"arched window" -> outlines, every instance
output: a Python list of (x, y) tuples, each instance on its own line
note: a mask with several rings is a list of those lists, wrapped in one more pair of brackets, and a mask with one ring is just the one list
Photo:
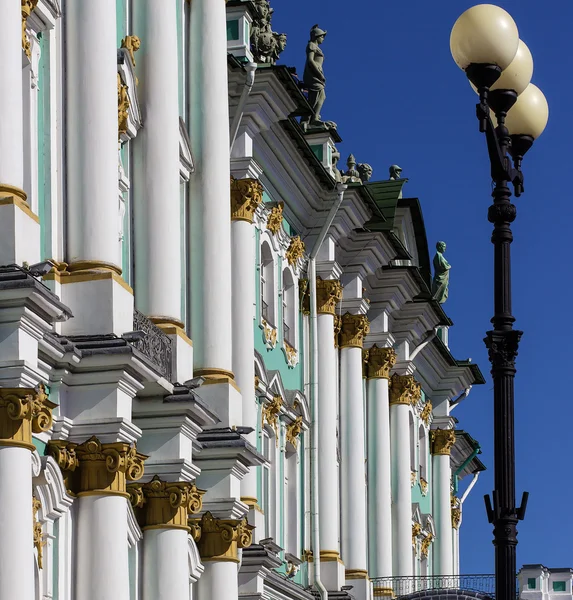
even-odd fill
[(419, 477), (427, 482), (428, 478), (427, 473), (427, 456), (428, 452), (427, 435), (425, 427), (421, 424), (419, 427), (419, 434), (418, 438), (419, 442)]
[(275, 319), (274, 302), (274, 264), (272, 252), (269, 244), (265, 241), (261, 247), (261, 261), (260, 284), (261, 316), (266, 322), (272, 325), (276, 323)]
[(295, 313), (295, 286), (293, 277), (289, 269), (283, 269), (283, 291), (282, 295), (283, 315), (283, 338), (291, 347), (296, 348)]

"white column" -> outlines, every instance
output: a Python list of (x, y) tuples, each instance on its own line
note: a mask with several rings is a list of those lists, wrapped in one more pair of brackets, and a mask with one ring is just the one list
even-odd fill
[(134, 3), (134, 19), (142, 44), (137, 56), (138, 92), (144, 125), (134, 142), (135, 240), (135, 284), (137, 308), (157, 323), (181, 325), (181, 290), (182, 284), (181, 261), (181, 213), (179, 159), (178, 51), (176, 1), (140, 0)]
[(129, 600), (129, 576), (127, 530), (127, 499), (121, 495), (81, 495), (78, 499), (78, 518), (76, 558), (77, 562), (76, 583), (76, 597), (87, 600)]
[(14, 186), (22, 195), (23, 181), (23, 109), (22, 86), (22, 27), (21, 4), (18, 0), (1, 0), (0, 6), (0, 85), (3, 91), (0, 96), (0, 199), (6, 192), (4, 186)]
[(209, 0), (193, 0), (191, 4), (190, 61), (189, 70), (190, 124), (192, 149), (196, 169), (190, 180), (190, 256), (192, 287), (191, 310), (192, 336), (194, 343), (195, 374), (232, 376), (231, 260), (229, 115), (228, 104), (226, 20), (225, 2)]
[(418, 401), (421, 393), (420, 387), (415, 381), (411, 375), (393, 375), (392, 380), (390, 401), (391, 451), (393, 460), (392, 483), (392, 532), (393, 554), (393, 576), (413, 576), (412, 545), (412, 522), (410, 444), (414, 442), (410, 438), (409, 416), (412, 404)]
[(368, 410), (368, 503), (369, 543), (369, 577), (392, 577), (392, 513), (390, 419), (389, 396), (389, 373), (395, 362), (396, 355), (393, 349), (373, 347), (368, 350)]
[(34, 550), (32, 536), (32, 485), (31, 450), (27, 448), (1, 444), (4, 440), (0, 440), (0, 512), (0, 529), (3, 541), (0, 545), (0, 600), (34, 600)]
[(436, 563), (434, 567), (434, 575), (452, 575), (454, 570), (453, 543), (451, 509), (451, 477), (450, 454), (451, 447), (455, 442), (455, 430), (447, 430), (435, 429), (430, 432), (432, 457), (432, 477), (433, 501), (436, 529), (436, 544), (434, 544), (434, 555)]
[(143, 552), (144, 556), (143, 565), (144, 584), (143, 589), (143, 600), (167, 600), (188, 598), (189, 594), (189, 569), (188, 546), (188, 533), (185, 529), (169, 528), (144, 529)]
[(363, 392), (363, 365), (362, 352), (363, 338), (369, 328), (367, 318), (363, 315), (354, 315), (347, 313), (342, 318), (340, 337), (341, 356), (340, 371), (340, 416), (341, 460), (342, 558), (345, 564), (347, 579), (365, 579), (368, 574), (367, 554), (366, 499), (365, 446), (365, 426)]
[(67, 144), (66, 150), (68, 183), (67, 192), (67, 262), (71, 263), (71, 270), (95, 268), (120, 272), (117, 228), (118, 210), (118, 164), (117, 151), (118, 137), (117, 80), (116, 0), (99, 0), (95, 2), (68, 2), (66, 8), (66, 36), (67, 124), (66, 128)]
[[(256, 179), (240, 179), (231, 182), (232, 253), (232, 291), (233, 353), (232, 368), (237, 383), (242, 393), (242, 424), (256, 430), (258, 415), (254, 386), (254, 337), (253, 330), (255, 298), (255, 284), (253, 273), (255, 259), (253, 215), (257, 207), (262, 201), (263, 188)], [(257, 504), (257, 471), (252, 466), (241, 482), (241, 499), (251, 506)], [(254, 431), (246, 437), (256, 448), (256, 432)]]
[(196, 585), (197, 589), (197, 597), (201, 600), (237, 600), (238, 596), (238, 571), (236, 562), (209, 562), (204, 562), (204, 572)]

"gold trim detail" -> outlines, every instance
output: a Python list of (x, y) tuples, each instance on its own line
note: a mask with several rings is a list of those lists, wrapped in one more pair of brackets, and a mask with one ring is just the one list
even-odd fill
[(434, 539), (434, 537), (431, 533), (427, 533), (429, 534), (422, 540), (421, 547), (421, 555), (426, 558), (428, 557), (430, 546)]
[(291, 266), (295, 265), (299, 259), (303, 257), (305, 250), (305, 245), (300, 236), (292, 237), (288, 248), (285, 254), (286, 259)]
[(420, 535), (422, 531), (422, 526), (418, 523), (414, 523), (412, 526), (412, 545), (414, 549), (416, 555), (418, 554), (417, 549), (417, 539), (419, 535)]
[(175, 325), (160, 323), (156, 326), (161, 329), (165, 334), (170, 335), (176, 335), (179, 337), (189, 345), (193, 347), (193, 342), (187, 335), (182, 327)]
[(127, 84), (124, 84), (119, 73), (117, 73), (117, 91), (118, 113), (118, 138), (127, 133), (128, 129), (128, 125), (130, 102), (128, 94), (128, 88)]
[(45, 392), (45, 386), (41, 383), (36, 390), (32, 388), (0, 388), (0, 446), (11, 446), (22, 447), (34, 451), (35, 447), (32, 442), (32, 433), (38, 433), (48, 431), (52, 425), (52, 411), (57, 405), (49, 400)]
[(349, 580), (353, 580), (368, 579), (368, 574), (367, 570), (357, 569), (345, 569), (345, 579)]
[(32, 211), (27, 201), (27, 196), (25, 192), (19, 188), (6, 184), (0, 184), (0, 206), (14, 206), (18, 208), (34, 221), (39, 224), (40, 222), (39, 216)]
[(340, 348), (362, 348), (363, 346), (364, 336), (368, 334), (370, 330), (370, 325), (366, 316), (361, 314), (355, 315), (347, 312), (342, 316), (341, 323), (341, 328), (339, 336), (339, 344)]
[(451, 495), (451, 517), (452, 527), (457, 530), (460, 526), (461, 522), (461, 503), (458, 497)]
[(141, 45), (141, 41), (139, 37), (135, 35), (130, 35), (123, 38), (121, 42), (121, 48), (127, 49), (133, 66), (134, 68), (136, 65), (135, 57), (135, 53), (139, 50)]
[(122, 275), (122, 269), (118, 266), (114, 264), (101, 261), (83, 260), (80, 261), (76, 261), (67, 265), (67, 271), (71, 274), (82, 273), (105, 272), (112, 272), (120, 276)]
[(31, 44), (28, 36), (26, 30), (27, 24), (27, 20), (31, 14), (38, 4), (38, 0), (21, 0), (22, 31), (22, 47), (28, 59), (31, 59)]
[(411, 478), (410, 476), (411, 488), (412, 486), (413, 488), (417, 481), (417, 471), (415, 470), (411, 470)]
[(213, 379), (219, 378), (226, 379), (226, 378), (234, 380), (234, 373), (225, 369), (204, 367), (205, 368), (200, 368), (194, 369), (194, 376), (196, 377), (200, 376)]
[(38, 514), (39, 510), (42, 506), (40, 500), (33, 496), (32, 499), (33, 527), (33, 544), (37, 551), (37, 560), (39, 569), (43, 569), (43, 547), (46, 546), (47, 542), (44, 538), (43, 534), (42, 525), (38, 518)]
[(80, 445), (69, 442), (53, 440), (48, 443), (47, 450), (55, 459), (64, 473), (66, 485), (79, 495), (122, 495), (129, 498), (126, 487), (126, 480), (136, 481), (143, 476), (146, 456), (137, 452), (136, 447), (123, 442), (109, 443), (103, 444), (94, 436)]
[(441, 430), (443, 429), (435, 429), (430, 431), (431, 454), (436, 455), (450, 455), (451, 449), (455, 442), (456, 441), (455, 430), (451, 429)]
[(154, 316), (148, 315), (148, 318), (157, 326), (161, 328), (166, 327), (173, 327), (184, 328), (184, 323), (180, 320), (172, 317), (162, 316)]
[[(118, 284), (133, 296), (133, 290), (122, 277), (115, 272), (111, 271), (80, 271), (76, 273), (70, 273), (67, 271), (52, 271), (42, 278), (45, 280), (54, 280), (61, 284), (68, 284), (88, 282), (108, 280), (112, 280)], [(64, 265), (66, 263), (60, 263), (60, 265)]]
[(308, 279), (301, 278), (299, 281), (299, 304), (301, 312), (305, 315), (310, 315), (310, 302), (309, 283)]
[(272, 234), (277, 234), (280, 230), (283, 220), (283, 216), (284, 202), (281, 202), (274, 206), (271, 210), (267, 218), (266, 227)]
[(397, 354), (393, 348), (381, 347), (374, 345), (369, 350), (367, 376), (370, 379), (374, 379), (381, 378), (389, 380), (390, 378), (390, 372), (397, 360)]
[(290, 344), (285, 340), (283, 340), (283, 346), (285, 353), (287, 361), (288, 367), (294, 368), (298, 362), (298, 353), (296, 349)]
[(376, 597), (384, 597), (395, 598), (394, 593), (392, 588), (382, 587), (374, 587), (373, 590), (373, 596)]
[(298, 416), (291, 424), (287, 425), (286, 430), (286, 440), (292, 444), (295, 448), (297, 447), (298, 437), (302, 430), (303, 420), (302, 416)]
[(245, 496), (240, 498), (241, 502), (242, 502), (251, 508), (254, 508), (258, 506), (258, 499), (255, 497), (249, 497)]
[(19, 199), (23, 202), (28, 206), (26, 193), (21, 189), (15, 186), (0, 183), (0, 199), (5, 198), (13, 197), (14, 196)]
[(427, 401), (424, 405), (422, 412), (420, 413), (420, 417), (427, 427), (429, 427), (432, 414), (433, 406), (430, 400), (427, 400)]
[(426, 496), (428, 491), (428, 482), (422, 477), (420, 477), (419, 484), (420, 484), (421, 492), (423, 496)]
[(366, 379), (368, 375), (368, 368), (369, 356), (370, 352), (369, 349), (362, 349), (362, 377)]
[(339, 336), (341, 331), (342, 325), (342, 319), (340, 315), (336, 314), (334, 316), (334, 323), (333, 327), (334, 335), (334, 344), (335, 348), (339, 349)]
[(127, 486), (131, 504), (135, 510), (137, 519), (143, 529), (150, 528), (177, 528), (189, 531), (188, 522), (188, 514), (198, 514), (202, 508), (202, 497), (205, 491), (198, 489), (195, 485), (188, 482), (164, 482), (156, 475), (150, 482), (143, 484), (135, 483)]
[(282, 401), (281, 396), (275, 395), (271, 401), (263, 405), (262, 410), (262, 426), (264, 427), (265, 423), (271, 427), (275, 433), (276, 442), (278, 446), (278, 418), (282, 405)]
[(330, 280), (324, 280), (317, 276), (317, 314), (328, 314), (335, 315), (338, 302), (342, 299), (342, 286), (339, 280), (334, 279)]
[(336, 562), (340, 560), (340, 555), (338, 551), (325, 550), (321, 550), (320, 553), (320, 558), (321, 562)]
[(414, 405), (420, 400), (421, 394), (421, 385), (416, 381), (412, 375), (403, 375), (394, 374), (390, 381), (390, 405), (397, 404)]
[(263, 339), (266, 347), (270, 349), (275, 348), (277, 341), (278, 329), (262, 318)]
[(193, 536), (197, 544), (202, 561), (234, 562), (238, 564), (238, 548), (248, 548), (252, 543), (252, 532), (254, 527), (248, 524), (247, 520), (216, 519), (210, 512), (206, 512), (201, 519), (190, 519), (189, 524)]
[(261, 184), (258, 180), (250, 178), (236, 179), (231, 176), (230, 180), (231, 192), (231, 219), (234, 221), (245, 221), (252, 224), (254, 214), (258, 206), (262, 203), (263, 195), (263, 188)]

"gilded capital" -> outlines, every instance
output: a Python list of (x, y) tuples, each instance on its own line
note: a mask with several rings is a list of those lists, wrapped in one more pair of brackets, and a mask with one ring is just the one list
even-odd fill
[(39, 433), (49, 430), (52, 425), (52, 411), (57, 405), (49, 400), (45, 392), (45, 388), (41, 383), (37, 389), (29, 388), (0, 388), (0, 446), (17, 446), (26, 448), (33, 451), (35, 448), (32, 442), (32, 433)]
[(284, 204), (285, 203), (281, 202), (274, 206), (271, 210), (267, 218), (266, 228), (273, 234), (277, 234), (280, 230), (283, 220), (283, 214)]
[(149, 482), (144, 484), (136, 483), (127, 486), (130, 501), (135, 510), (138, 521), (143, 529), (160, 528), (178, 528), (188, 530), (188, 515), (200, 513), (202, 506), (202, 498), (204, 491), (198, 489), (195, 485), (188, 482), (164, 482), (157, 475)]
[(126, 485), (127, 480), (136, 481), (142, 477), (144, 472), (144, 461), (148, 457), (137, 452), (136, 447), (124, 442), (106, 443), (102, 444), (95, 436), (82, 444), (78, 445), (74, 448), (79, 465), (79, 481), (76, 482), (78, 494), (117, 495), (129, 496)]
[(238, 548), (248, 548), (252, 542), (252, 532), (254, 528), (248, 524), (247, 520), (217, 519), (208, 511), (201, 519), (192, 519), (189, 523), (193, 536), (197, 543), (202, 561), (218, 561), (239, 562), (238, 553)]
[(455, 430), (451, 429), (441, 430), (443, 429), (435, 429), (430, 431), (431, 453), (435, 455), (450, 455), (450, 451), (456, 440)]
[(370, 330), (369, 322), (366, 316), (361, 314), (357, 315), (351, 314), (347, 312), (342, 317), (340, 334), (339, 335), (339, 344), (341, 348), (362, 348), (363, 346), (364, 336), (368, 334)]
[(295, 448), (297, 447), (298, 437), (302, 430), (303, 420), (302, 416), (298, 416), (293, 422), (286, 427), (286, 440), (292, 444)]
[(285, 254), (286, 259), (291, 266), (295, 265), (299, 259), (303, 257), (305, 249), (305, 245), (299, 236), (292, 237), (288, 248)]
[(390, 381), (390, 404), (399, 404), (414, 405), (420, 400), (421, 394), (421, 387), (419, 383), (415, 381), (414, 377), (410, 375), (403, 375), (394, 374)]
[(22, 31), (22, 47), (28, 59), (31, 59), (31, 44), (28, 36), (26, 31), (27, 25), (27, 20), (31, 14), (38, 4), (38, 0), (21, 0)]
[(342, 286), (339, 280), (324, 280), (318, 276), (316, 285), (317, 289), (317, 314), (328, 314), (335, 315), (336, 307), (342, 296)]
[(369, 349), (367, 376), (370, 379), (382, 378), (386, 379), (390, 379), (390, 371), (394, 366), (397, 358), (397, 354), (393, 348), (381, 348), (375, 345)]
[(253, 217), (257, 207), (261, 204), (263, 197), (263, 188), (261, 184), (258, 180), (249, 178), (241, 179), (235, 179), (231, 176), (231, 216), (232, 220), (242, 220), (253, 224)]

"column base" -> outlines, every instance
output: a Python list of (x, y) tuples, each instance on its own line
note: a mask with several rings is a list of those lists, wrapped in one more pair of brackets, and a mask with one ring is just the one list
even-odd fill
[(41, 253), (40, 246), (40, 224), (39, 217), (32, 212), (26, 200), (26, 195), (24, 191), (12, 186), (0, 184), (0, 265), (16, 264), (21, 265), (25, 262), (32, 264), (40, 262)]
[(373, 597), (376, 598), (394, 598), (395, 596), (392, 588), (386, 587), (374, 587), (373, 590)]
[(345, 586), (352, 586), (351, 595), (357, 600), (369, 600), (370, 598), (369, 590), (370, 586), (370, 582), (368, 576), (367, 571), (359, 570), (346, 570), (346, 577)]
[[(342, 561), (338, 552), (332, 551), (324, 550), (320, 552), (321, 557), (320, 559), (321, 579), (323, 584), (328, 591), (339, 591), (345, 584), (346, 579), (344, 563)], [(313, 571), (313, 562), (311, 558), (310, 566)], [(311, 571), (311, 579), (315, 576)]]
[(216, 375), (203, 374), (205, 370), (199, 369), (194, 371), (194, 377), (201, 376), (205, 377), (205, 381), (197, 391), (198, 395), (211, 407), (221, 420), (217, 427), (230, 427), (242, 425), (242, 400), (241, 393), (234, 379), (225, 375)]

